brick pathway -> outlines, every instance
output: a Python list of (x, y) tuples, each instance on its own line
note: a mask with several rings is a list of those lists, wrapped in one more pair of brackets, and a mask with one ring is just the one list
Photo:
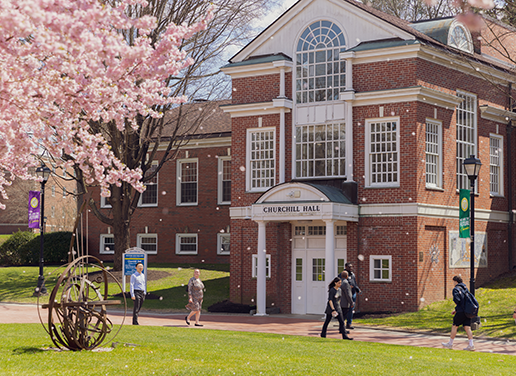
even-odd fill
[[(262, 317), (247, 315), (215, 314), (202, 314), (201, 321), (204, 327), (187, 326), (185, 322), (185, 314), (158, 314), (142, 312), (139, 320), (141, 325), (146, 325), (172, 327), (187, 327), (193, 330), (203, 330), (208, 329), (227, 330), (309, 336), (318, 337), (323, 323), (322, 315), (274, 315)], [(442, 348), (441, 343), (448, 340), (447, 336), (424, 333), (412, 333), (403, 331), (378, 329), (364, 326), (357, 326), (355, 330), (351, 330), (350, 336), (359, 341), (374, 342), (400, 345), (424, 347)], [(37, 306), (29, 304), (18, 304), (0, 303), (0, 323), (39, 323)], [(475, 338), (476, 351), (503, 354), (516, 355), (516, 341)], [(467, 338), (458, 336), (455, 341), (455, 348), (460, 350), (467, 346)], [(113, 323), (118, 324), (122, 323), (123, 315), (119, 312), (113, 311), (109, 316)], [(336, 325), (330, 325), (327, 338), (340, 338)], [(42, 317), (46, 322), (47, 316), (46, 310), (40, 310)], [(131, 321), (130, 314), (125, 320), (125, 324), (129, 325)]]

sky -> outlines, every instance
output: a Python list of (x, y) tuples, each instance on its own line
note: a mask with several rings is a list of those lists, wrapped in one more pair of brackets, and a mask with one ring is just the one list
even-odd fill
[(280, 5), (274, 8), (267, 16), (260, 20), (259, 25), (258, 23), (259, 26), (262, 30), (269, 25), (277, 18), (288, 9), (295, 3), (299, 0), (279, 0), (277, 1), (281, 4)]

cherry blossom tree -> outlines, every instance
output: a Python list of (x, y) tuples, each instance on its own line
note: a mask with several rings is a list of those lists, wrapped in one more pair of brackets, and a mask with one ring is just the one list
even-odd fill
[[(184, 40), (206, 27), (207, 16), (190, 25), (170, 25), (154, 40), (148, 35), (156, 26), (156, 18), (149, 16), (130, 18), (125, 11), (128, 7), (147, 4), (145, 0), (121, 0), (113, 7), (96, 0), (0, 0), (0, 122), (0, 191), (4, 199), (8, 198), (5, 189), (16, 178), (31, 179), (30, 170), (39, 163), (37, 157), (43, 149), (58, 165), (78, 168), (87, 184), (98, 183), (107, 196), (109, 185), (127, 183), (139, 191), (143, 190), (141, 169), (127, 164), (116, 155), (104, 134), (93, 129), (92, 124), (103, 123), (120, 130), (137, 130), (137, 116), (161, 117), (160, 107), (184, 102), (187, 98), (172, 96), (166, 80), (194, 62), (179, 47)], [(138, 30), (132, 42), (128, 44), (121, 31)]]

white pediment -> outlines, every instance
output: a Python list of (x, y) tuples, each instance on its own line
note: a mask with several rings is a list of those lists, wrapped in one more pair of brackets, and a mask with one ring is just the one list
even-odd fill
[(302, 183), (291, 183), (280, 185), (264, 193), (255, 203), (269, 203), (280, 202), (284, 203), (295, 202), (327, 202), (330, 200), (316, 188)]
[(307, 26), (318, 20), (327, 20), (336, 23), (344, 33), (347, 49), (352, 48), (362, 42), (376, 40), (393, 38), (397, 37), (405, 40), (414, 39), (413, 35), (404, 31), (343, 0), (302, 0), (297, 3), (278, 19), (242, 50), (231, 59), (233, 63), (242, 61), (251, 56), (267, 55), (282, 52), (294, 58), (294, 54), (298, 38)]

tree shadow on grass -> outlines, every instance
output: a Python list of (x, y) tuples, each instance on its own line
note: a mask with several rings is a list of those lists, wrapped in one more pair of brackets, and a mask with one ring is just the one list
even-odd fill
[(33, 354), (37, 353), (41, 353), (45, 351), (45, 350), (36, 347), (26, 346), (28, 347), (23, 347), (17, 348), (13, 350), (13, 354), (18, 355)]

